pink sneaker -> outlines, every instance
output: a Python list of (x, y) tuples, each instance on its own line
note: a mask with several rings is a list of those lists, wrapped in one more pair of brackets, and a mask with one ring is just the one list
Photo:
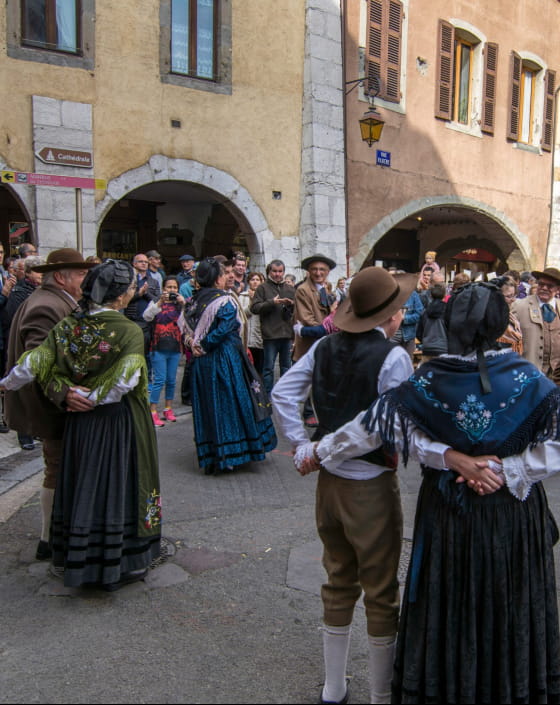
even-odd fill
[(176, 422), (177, 419), (172, 409), (164, 409), (163, 414), (165, 420), (172, 422)]
[(151, 413), (154, 425), (154, 426), (159, 427), (164, 426), (165, 424), (160, 418), (157, 411), (156, 411), (151, 412)]

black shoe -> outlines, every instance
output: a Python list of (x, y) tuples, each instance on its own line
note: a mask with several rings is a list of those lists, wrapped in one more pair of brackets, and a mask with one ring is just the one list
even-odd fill
[(144, 569), (146, 570), (136, 573), (126, 573), (122, 574), (120, 579), (118, 582), (110, 583), (102, 585), (103, 589), (108, 592), (113, 592), (118, 590), (127, 585), (144, 579), (148, 573), (148, 569)]
[(52, 551), (47, 541), (40, 540), (37, 547), (36, 554), (36, 560), (49, 560), (52, 556)]
[(21, 449), (26, 451), (33, 450), (35, 449), (35, 445), (32, 441), (31, 443), (24, 443), (20, 445)]
[(325, 705), (346, 705), (349, 699), (349, 695), (348, 678), (346, 684), (346, 692), (342, 700), (338, 701), (329, 701), (323, 700), (322, 695), (323, 690), (321, 689), (319, 696), (318, 703)]
[(8, 433), (10, 430), (4, 420), (1, 420), (0, 423), (0, 433)]

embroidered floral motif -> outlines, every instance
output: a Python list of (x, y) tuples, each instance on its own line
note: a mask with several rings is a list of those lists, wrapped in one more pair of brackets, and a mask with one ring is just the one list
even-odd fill
[(151, 529), (155, 528), (161, 524), (162, 516), (162, 509), (161, 496), (154, 488), (146, 501), (147, 512), (144, 520), (145, 528), (147, 529)]
[(497, 415), (516, 404), (525, 387), (535, 381), (542, 375), (539, 371), (530, 377), (526, 372), (513, 369), (511, 373), (513, 384), (509, 387), (512, 391), (506, 399), (494, 401), (497, 408), (493, 411), (480, 399), (474, 394), (468, 394), (464, 400), (459, 403), (458, 409), (450, 408), (449, 403), (444, 403), (435, 397), (430, 388), (432, 383), (433, 372), (429, 371), (423, 376), (411, 377), (410, 380), (417, 391), (424, 395), (432, 404), (432, 406), (451, 416), (456, 427), (467, 435), (471, 441), (479, 441), (491, 430), (495, 423)]
[(256, 394), (259, 394), (261, 390), (261, 386), (257, 380), (253, 380), (250, 385), (253, 390)]
[[(56, 334), (56, 342), (62, 349), (64, 355), (69, 362), (73, 372), (78, 378), (85, 376), (91, 371), (91, 363), (100, 360), (102, 355), (113, 350), (112, 340), (116, 335), (115, 331), (107, 331), (105, 323), (98, 319), (92, 318), (78, 324), (70, 324), (62, 325)], [(118, 345), (114, 351), (119, 352)]]

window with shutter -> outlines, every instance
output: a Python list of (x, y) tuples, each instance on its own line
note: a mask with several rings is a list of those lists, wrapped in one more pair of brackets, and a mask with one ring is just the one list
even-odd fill
[(399, 0), (368, 0), (368, 19), (366, 49), (366, 75), (367, 79), (365, 89), (366, 93), (378, 93), (379, 97), (389, 102), (399, 103), (401, 99), (400, 84), (401, 62), (403, 7)]
[(484, 70), (483, 101), (483, 107), (481, 128), (483, 132), (490, 134), (494, 134), (495, 116), (496, 84), (497, 80), (498, 45), (494, 43), (486, 43), (484, 51)]
[(448, 22), (440, 19), (438, 31), (438, 53), (436, 83), (436, 109), (435, 113), (436, 117), (447, 120), (452, 120), (453, 99), (454, 55), (454, 27)]
[(556, 72), (548, 70), (545, 75), (545, 91), (544, 104), (543, 127), (541, 146), (544, 151), (552, 151), (554, 134), (553, 124), (554, 118), (554, 104), (555, 78)]

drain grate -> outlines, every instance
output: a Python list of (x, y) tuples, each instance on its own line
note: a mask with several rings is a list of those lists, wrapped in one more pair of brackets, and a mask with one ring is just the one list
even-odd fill
[(161, 565), (175, 555), (176, 549), (174, 542), (172, 540), (162, 536), (160, 542), (160, 555), (151, 562), (150, 568), (155, 568)]

